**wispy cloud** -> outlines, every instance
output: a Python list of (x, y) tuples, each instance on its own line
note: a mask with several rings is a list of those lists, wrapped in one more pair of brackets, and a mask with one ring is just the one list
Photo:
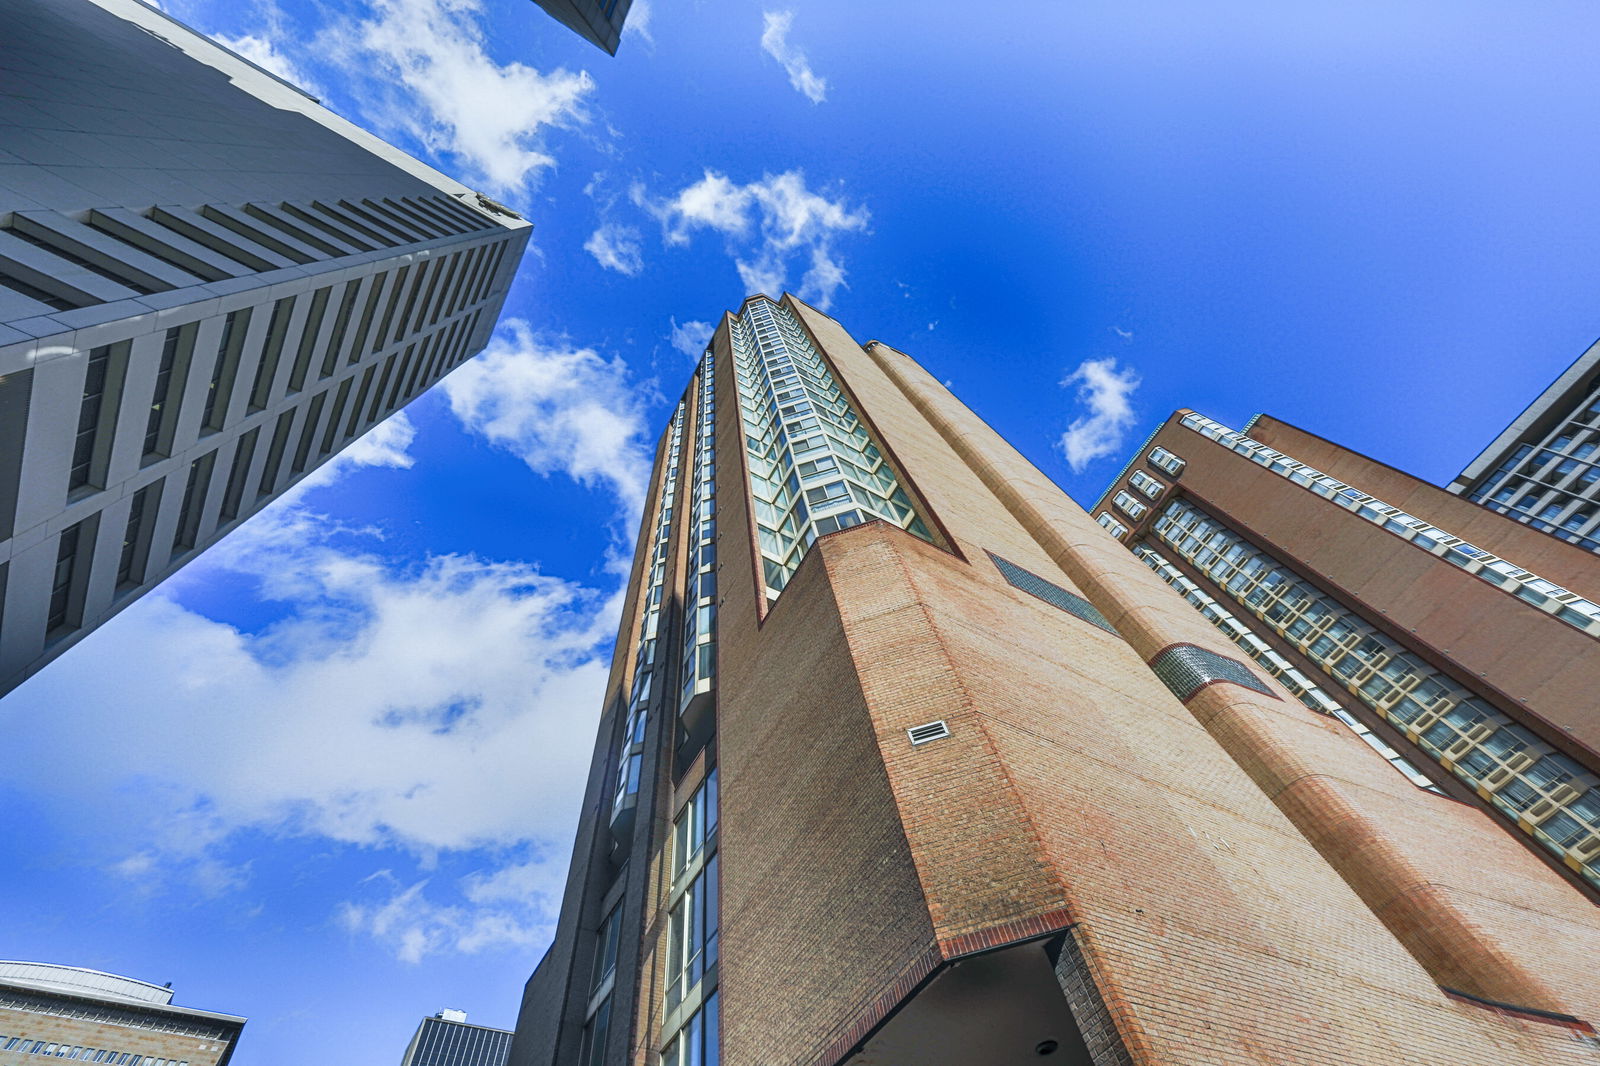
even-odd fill
[(833, 242), (839, 235), (866, 230), (870, 216), (864, 207), (849, 207), (843, 197), (833, 198), (810, 189), (801, 170), (763, 175), (761, 180), (740, 184), (709, 168), (699, 180), (666, 199), (652, 198), (641, 184), (632, 189), (633, 201), (659, 220), (667, 244), (685, 245), (697, 230), (708, 229), (723, 235), (747, 293), (762, 292), (775, 296), (786, 289), (788, 276), (797, 259), (806, 264), (799, 283), (799, 295), (825, 309), (847, 277), (841, 260), (834, 253)]
[(821, 103), (826, 97), (827, 81), (815, 74), (805, 53), (787, 40), (794, 16), (792, 11), (764, 12), (761, 45), (762, 50), (780, 63), (789, 77), (790, 85), (814, 103)]
[(630, 276), (637, 276), (643, 269), (642, 250), (639, 231), (634, 227), (613, 223), (604, 223), (593, 232), (584, 247), (602, 267)]
[(671, 324), (670, 341), (673, 347), (690, 358), (698, 360), (704, 352), (707, 344), (715, 328), (711, 323), (697, 320), (690, 320), (680, 325), (674, 317), (669, 320)]
[(417, 963), (429, 956), (445, 953), (473, 954), (504, 949), (530, 949), (548, 941), (554, 930), (565, 871), (561, 862), (525, 861), (488, 869), (460, 879), (452, 888), (429, 890), (435, 879), (421, 879), (406, 886), (391, 870), (381, 870), (366, 879), (366, 898), (342, 904), (336, 918), (348, 931), (368, 935), (386, 945), (402, 962)]
[(1084, 361), (1060, 383), (1064, 387), (1077, 386), (1076, 402), (1087, 412), (1074, 419), (1057, 443), (1073, 472), (1081, 472), (1093, 461), (1118, 452), (1134, 419), (1130, 398), (1141, 382), (1138, 374), (1130, 367), (1118, 368), (1114, 356)]
[(637, 35), (648, 44), (654, 44), (650, 30), (653, 8), (652, 0), (632, 0), (623, 29), (624, 38), (630, 34)]
[(545, 74), (518, 61), (499, 63), (489, 53), (481, 0), (373, 0), (369, 17), (338, 23), (323, 39), (328, 60), (353, 81), (351, 93), (381, 125), (409, 133), (435, 155), (451, 157), (467, 171), (467, 178), (503, 195), (524, 193), (555, 161), (544, 146), (544, 131), (579, 125), (588, 119), (587, 104), (595, 86), (588, 73), (559, 69)]
[(259, 66), (311, 94), (320, 97), (326, 94), (316, 81), (285, 53), (280, 44), (284, 39), (284, 34), (275, 16), (270, 30), (233, 36), (218, 33), (210, 35), (218, 42)]
[(513, 319), (504, 323), (483, 354), (445, 379), (444, 388), (455, 414), (465, 427), (523, 459), (530, 468), (543, 475), (559, 473), (615, 494), (628, 516), (636, 516), (642, 507), (650, 460), (644, 441), (644, 405), (652, 385), (636, 381), (621, 358), (606, 359), (591, 349), (539, 337), (525, 321)]

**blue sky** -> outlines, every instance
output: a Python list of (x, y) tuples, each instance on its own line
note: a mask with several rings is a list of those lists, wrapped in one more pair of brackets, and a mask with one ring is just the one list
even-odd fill
[(1189, 405), (1236, 426), (1263, 409), (1435, 481), (1446, 481), (1600, 332), (1600, 217), (1594, 208), (1600, 129), (1591, 54), (1600, 19), (1591, 4), (1042, 2), (1038, 3), (642, 2), (614, 60), (518, 0), (164, 0), (170, 11), (317, 92), (335, 109), (525, 212), (538, 227), (491, 350), (0, 704), (10, 769), (0, 786), (1, 956), (85, 964), (176, 986), (180, 1002), (251, 1017), (236, 1064), (396, 1063), (419, 1017), (450, 1005), (507, 1028), (548, 935), (566, 863), (648, 450), (715, 319), (752, 289), (788, 287), (829, 308), (851, 331), (910, 351), (1080, 501), (1092, 501), (1140, 438), (1174, 407)]

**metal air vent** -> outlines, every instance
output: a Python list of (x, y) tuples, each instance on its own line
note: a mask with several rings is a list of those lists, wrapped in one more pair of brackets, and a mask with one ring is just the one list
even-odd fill
[(913, 746), (921, 745), (950, 735), (950, 729), (944, 720), (935, 721), (907, 729), (908, 735)]

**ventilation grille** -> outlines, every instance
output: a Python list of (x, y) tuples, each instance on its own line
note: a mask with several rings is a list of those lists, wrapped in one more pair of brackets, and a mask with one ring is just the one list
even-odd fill
[(1153, 672), (1180, 700), (1186, 700), (1208, 685), (1221, 682), (1235, 684), (1274, 698), (1279, 698), (1242, 662), (1191, 644), (1175, 644), (1163, 650), (1148, 664)]
[(935, 721), (907, 729), (908, 735), (913, 746), (917, 746), (950, 736), (950, 729), (944, 720)]
[(989, 551), (990, 558), (1005, 578), (1011, 585), (1091, 624), (1113, 635), (1121, 636), (1099, 610), (1086, 600)]

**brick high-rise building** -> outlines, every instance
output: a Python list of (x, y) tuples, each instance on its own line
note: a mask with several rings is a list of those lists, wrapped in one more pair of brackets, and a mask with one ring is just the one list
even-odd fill
[(1450, 483), (1448, 490), (1592, 552), (1600, 552), (1600, 345), (1598, 341), (1581, 355)]
[(334, 115), (310, 97), (138, 0), (0, 0), (0, 143), (0, 696), (482, 348), (491, 334), (530, 227), (510, 212)]
[(84, 968), (31, 962), (0, 961), (0, 1066), (29, 1066), (51, 1058), (118, 1066), (228, 1066), (247, 1019), (173, 1004), (173, 988)]
[(527, 984), (510, 1066), (1011, 1066), (1024, 1063), (1386, 1066), (1433, 1061), (1490, 1066), (1600, 1063), (1600, 992), (1592, 978), (1600, 918), (1577, 878), (1550, 866), (1490, 815), (1296, 698), (1296, 690), (1206, 620), (910, 358), (879, 342), (856, 343), (836, 321), (794, 299), (756, 297), (723, 318), (660, 443), (555, 941)]
[(1178, 411), (1159, 428), (1096, 505), (1098, 520), (1304, 704), (1342, 720), (1421, 785), (1478, 806), (1595, 900), (1600, 895), (1600, 706), (1600, 562), (1590, 553), (1271, 417), (1257, 416), (1243, 435), (1192, 411)]

